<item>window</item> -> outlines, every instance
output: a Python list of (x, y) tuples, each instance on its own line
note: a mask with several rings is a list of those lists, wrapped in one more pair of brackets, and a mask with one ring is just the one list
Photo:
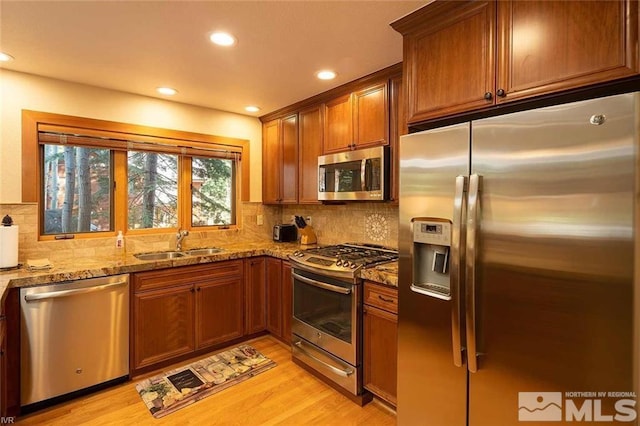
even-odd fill
[(238, 209), (239, 201), (248, 199), (248, 167), (242, 167), (243, 162), (248, 160), (248, 141), (205, 135), (136, 126), (125, 124), (28, 111), (23, 111), (23, 201), (38, 201), (40, 208), (40, 239), (50, 239), (64, 233), (65, 238), (114, 235), (120, 230), (131, 233), (174, 231), (179, 228), (190, 229), (212, 229), (238, 226)]
[(192, 161), (191, 190), (191, 204), (192, 208), (191, 221), (192, 227), (216, 225), (230, 225), (235, 224), (234, 206), (235, 202), (234, 192), (235, 172), (235, 162), (227, 159), (200, 158), (194, 157)]
[(43, 144), (44, 165), (42, 174), (43, 180), (41, 186), (43, 190), (42, 202), (44, 227), (42, 233), (48, 235), (66, 233), (111, 231), (113, 227), (111, 202), (113, 198), (112, 187), (112, 158), (110, 150), (105, 149)]
[(128, 188), (128, 229), (165, 228), (177, 227), (178, 223), (178, 155), (138, 151), (129, 151), (127, 166)]

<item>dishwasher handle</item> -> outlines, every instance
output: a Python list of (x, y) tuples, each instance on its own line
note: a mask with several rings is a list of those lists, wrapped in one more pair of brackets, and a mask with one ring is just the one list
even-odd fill
[(35, 294), (26, 294), (24, 297), (26, 302), (31, 302), (43, 300), (70, 296), (74, 295), (83, 294), (100, 291), (114, 287), (125, 285), (129, 282), (126, 280), (125, 280), (107, 284), (83, 288), (57, 291), (46, 292)]

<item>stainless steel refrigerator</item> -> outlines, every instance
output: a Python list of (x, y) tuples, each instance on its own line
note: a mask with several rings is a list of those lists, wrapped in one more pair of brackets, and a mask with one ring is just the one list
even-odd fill
[(400, 141), (398, 381), (398, 425), (461, 426), (564, 423), (568, 420), (637, 423), (635, 399), (638, 385), (638, 327), (637, 242), (638, 140), (640, 121), (640, 91), (477, 120), (403, 136)]

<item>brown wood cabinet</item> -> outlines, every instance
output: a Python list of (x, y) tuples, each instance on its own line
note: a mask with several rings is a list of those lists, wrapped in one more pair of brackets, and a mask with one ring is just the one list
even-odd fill
[(134, 294), (134, 328), (133, 333), (135, 337), (134, 350), (134, 362), (135, 368), (140, 368), (195, 351), (194, 326), (194, 315), (195, 309), (192, 283)]
[(389, 106), (390, 112), (390, 135), (389, 139), (390, 151), (390, 200), (396, 203), (399, 201), (399, 142), (400, 136), (407, 134), (407, 128), (404, 104), (403, 85), (402, 76), (398, 76), (390, 79), (390, 102)]
[(256, 258), (245, 259), (245, 334), (248, 335), (266, 330), (266, 265), (265, 257), (258, 257)]
[(196, 349), (201, 349), (235, 339), (244, 336), (244, 320), (243, 297), (244, 292), (242, 275), (221, 278), (207, 279), (195, 284), (196, 294)]
[(282, 283), (282, 272), (281, 267), (282, 262), (280, 259), (272, 258), (268, 258), (266, 262), (266, 288), (267, 310), (267, 330), (277, 336), (281, 336), (282, 332)]
[(263, 204), (296, 204), (298, 200), (298, 134), (297, 113), (283, 118), (270, 121), (263, 124)]
[(299, 137), (298, 141), (299, 163), (298, 172), (299, 170), (299, 184), (298, 200), (299, 204), (316, 204), (320, 203), (318, 200), (318, 156), (322, 154), (323, 138), (323, 119), (322, 115), (323, 105), (318, 105), (302, 110), (298, 113), (299, 119)]
[(366, 280), (364, 286), (364, 346), (363, 350), (364, 358), (364, 387), (381, 398), (396, 406), (397, 401), (397, 289), (374, 283)]
[(267, 292), (267, 329), (274, 335), (288, 343), (291, 343), (292, 292), (291, 273), (291, 267), (289, 262), (274, 258), (268, 258), (266, 262)]
[(324, 103), (324, 130), (323, 153), (327, 154), (372, 146), (388, 144), (389, 127), (388, 86), (386, 81), (367, 88), (350, 93)]
[(292, 327), (291, 327), (293, 311), (293, 294), (292, 271), (291, 264), (287, 261), (282, 261), (282, 301), (281, 305), (282, 311), (282, 338), (285, 342), (290, 344), (292, 340)]
[(437, 1), (393, 23), (392, 27), (404, 35), (404, 75), (408, 123), (417, 123), (426, 120), (484, 108), (502, 103), (566, 90), (635, 75), (640, 72), (638, 61), (638, 4), (634, 0), (618, 1), (463, 1), (451, 2)]
[(4, 311), (4, 306), (2, 306), (0, 316), (0, 417), (6, 417), (7, 414), (7, 375), (6, 349), (7, 351), (6, 338), (7, 329), (6, 324), (6, 317)]
[(196, 351), (210, 347), (243, 336), (244, 332), (243, 265), (241, 259), (202, 265), (189, 266), (136, 273), (132, 275), (133, 290), (131, 348), (132, 346), (132, 373), (191, 354)]

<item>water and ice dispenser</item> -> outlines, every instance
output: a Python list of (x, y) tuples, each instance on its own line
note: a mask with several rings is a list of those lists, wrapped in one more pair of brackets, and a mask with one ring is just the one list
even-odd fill
[(410, 288), (415, 292), (445, 300), (451, 300), (449, 265), (449, 256), (451, 244), (451, 221), (447, 219), (433, 218), (412, 218), (413, 236), (413, 281)]

